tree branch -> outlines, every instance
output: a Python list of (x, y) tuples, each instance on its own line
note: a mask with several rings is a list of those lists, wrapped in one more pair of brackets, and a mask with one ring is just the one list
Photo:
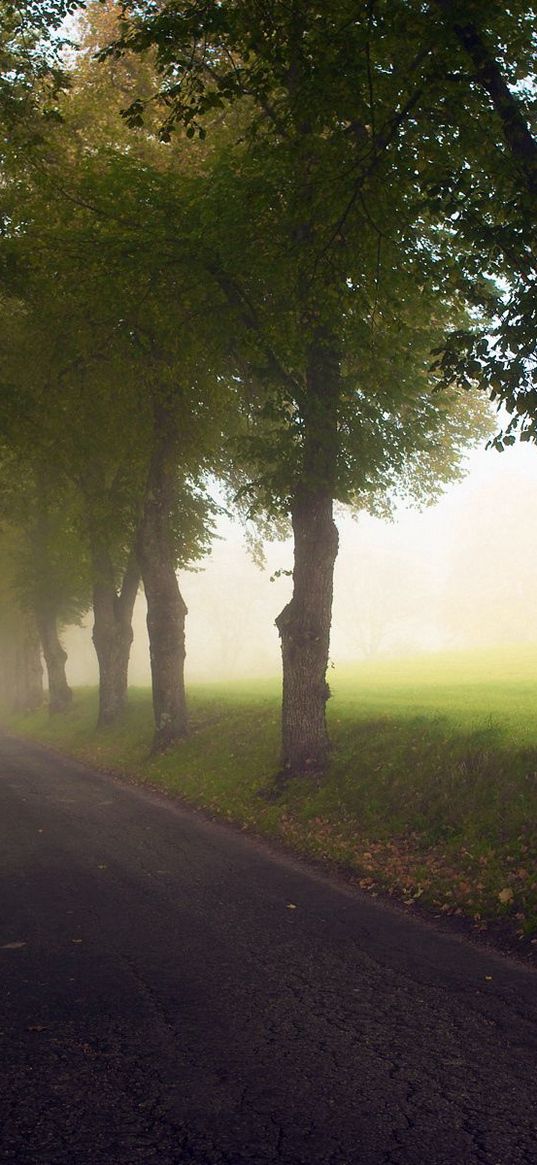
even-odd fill
[(376, 135), (369, 154), (372, 158), (369, 164), (359, 174), (350, 197), (331, 233), (327, 241), (316, 257), (312, 270), (311, 281), (315, 279), (318, 267), (321, 261), (330, 250), (334, 242), (340, 235), (357, 201), (362, 200), (364, 184), (377, 168), (386, 150), (396, 135), (401, 125), (406, 121), (421, 98), (424, 88), (420, 86), (412, 93), (399, 111), (391, 120), (388, 126)]
[(294, 397), (302, 390), (302, 386), (284, 367), (269, 343), (267, 343), (262, 325), (255, 309), (243, 290), (232, 277), (223, 271), (215, 263), (208, 263), (208, 269), (223, 293), (231, 307), (237, 310), (242, 321), (247, 330), (258, 337), (265, 358), (267, 362), (267, 369), (282, 385), (286, 386)]
[(463, 23), (454, 18), (452, 0), (432, 0), (448, 21), (453, 32), (474, 66), (476, 80), (487, 93), (501, 122), (505, 141), (525, 177), (528, 189), (532, 195), (537, 193), (537, 140), (533, 137), (523, 112), (521, 104), (506, 82), (500, 66), (475, 24), (468, 22)]

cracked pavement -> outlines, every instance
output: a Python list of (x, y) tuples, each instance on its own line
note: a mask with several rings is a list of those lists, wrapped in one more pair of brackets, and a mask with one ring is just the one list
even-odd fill
[(1, 979), (0, 1162), (28, 1165), (359, 1165), (537, 1165), (537, 972), (342, 886), (227, 826), (211, 822), (171, 800), (119, 782), (33, 746), (4, 737), (0, 742)]

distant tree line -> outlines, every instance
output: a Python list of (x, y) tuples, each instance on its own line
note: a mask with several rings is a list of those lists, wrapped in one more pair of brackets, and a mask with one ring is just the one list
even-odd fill
[[(65, 711), (71, 703), (60, 629), (93, 608), (93, 637), (100, 673), (99, 726), (113, 723), (126, 709), (133, 606), (141, 583), (147, 597), (156, 748), (166, 747), (189, 731), (184, 680), (186, 610), (176, 572), (200, 560), (210, 547), (221, 494), (263, 534), (289, 527), (295, 540), (291, 599), (276, 618), (283, 660), (281, 773), (319, 772), (327, 762), (330, 744), (326, 723), (327, 675), (334, 569), (338, 548), (334, 503), (385, 514), (400, 497), (426, 505), (463, 472), (464, 451), (493, 435), (496, 446), (537, 438), (537, 395), (534, 383), (536, 159), (532, 13), (523, 5), (372, 0), (360, 7), (351, 0), (228, 0), (221, 6), (191, 1), (6, 4), (1, 0), (0, 106), (3, 178), (0, 194), (0, 520), (2, 689), (8, 689), (12, 655), (3, 631), (35, 644), (27, 691), (17, 705), (33, 707), (37, 699), (36, 632), (46, 664), (51, 712)], [(511, 416), (504, 432), (492, 431), (489, 398), (506, 406)]]

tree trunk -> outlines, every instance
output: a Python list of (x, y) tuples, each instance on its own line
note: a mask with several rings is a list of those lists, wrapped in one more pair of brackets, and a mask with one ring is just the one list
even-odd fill
[(24, 618), (17, 629), (13, 644), (13, 671), (9, 685), (11, 710), (16, 714), (33, 712), (40, 708), (43, 702), (43, 675), (39, 637), (31, 618)]
[(49, 697), (49, 711), (50, 715), (66, 711), (72, 705), (72, 692), (67, 681), (65, 669), (67, 654), (63, 648), (58, 635), (56, 613), (48, 604), (44, 604), (37, 613), (37, 624), (47, 670)]
[(187, 609), (180, 592), (175, 571), (175, 558), (171, 525), (171, 513), (174, 501), (175, 457), (176, 444), (173, 419), (164, 405), (154, 404), (155, 442), (149, 473), (146, 497), (137, 540), (137, 551), (147, 602), (147, 623), (149, 639), (155, 731), (153, 747), (155, 751), (161, 750), (187, 734), (188, 727), (184, 675), (185, 651), (185, 621)]
[(334, 566), (338, 550), (338, 534), (333, 518), (333, 497), (335, 486), (337, 458), (337, 414), (340, 385), (339, 357), (330, 337), (319, 331), (310, 347), (307, 370), (306, 396), (303, 407), (304, 439), (303, 463), (291, 510), (294, 540), (293, 596), (276, 621), (281, 640), (283, 668), (282, 735), (282, 770), (289, 775), (322, 771), (327, 762), (330, 746), (326, 722), (326, 704), (330, 693), (326, 678), (328, 663), (332, 605)]
[(93, 551), (96, 576), (93, 591), (94, 624), (92, 636), (99, 664), (99, 701), (98, 726), (103, 727), (113, 724), (124, 714), (127, 705), (128, 667), (133, 636), (132, 625), (133, 610), (139, 583), (139, 569), (135, 558), (132, 554), (126, 568), (120, 593), (117, 593), (112, 566), (106, 552), (102, 550)]
[(281, 640), (283, 668), (282, 737), (282, 766), (284, 771), (294, 774), (322, 771), (327, 761), (330, 745), (326, 722), (326, 703), (330, 693), (326, 678), (328, 662), (333, 589), (333, 573), (338, 547), (338, 536), (332, 515), (332, 498), (323, 494), (316, 496), (308, 494), (295, 502), (292, 515), (294, 542), (293, 597), (278, 618), (277, 624)]

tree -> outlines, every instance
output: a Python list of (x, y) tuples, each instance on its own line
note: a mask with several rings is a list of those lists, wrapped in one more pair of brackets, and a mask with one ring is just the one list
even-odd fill
[(16, 581), (14, 575), (14, 560), (20, 544), (20, 534), (5, 524), (0, 532), (0, 702), (2, 706), (17, 714), (36, 711), (43, 704), (43, 681), (39, 637), (32, 613), (23, 607), (17, 595)]
[(0, 344), (0, 408), (2, 424), (2, 443), (0, 451), (0, 513), (2, 518), (18, 535), (10, 541), (13, 557), (11, 585), (21, 610), (29, 613), (38, 629), (48, 674), (49, 708), (51, 713), (64, 711), (70, 706), (72, 695), (65, 674), (66, 654), (60, 641), (59, 628), (71, 622), (77, 622), (89, 605), (89, 578), (86, 558), (78, 529), (79, 517), (76, 495), (58, 460), (51, 456), (50, 428), (39, 414), (33, 394), (42, 387), (43, 366), (36, 368), (44, 350), (34, 351), (36, 337), (31, 316), (16, 297), (5, 296), (2, 305), (2, 340)]
[(51, 715), (66, 711), (72, 704), (72, 692), (66, 677), (67, 654), (60, 639), (60, 628), (79, 623), (89, 604), (90, 589), (86, 558), (75, 523), (74, 499), (67, 500), (67, 489), (62, 492), (61, 501), (52, 495), (51, 482), (39, 476), (34, 482), (30, 479), (25, 493), (24, 534), (18, 559), (16, 579), (23, 603), (34, 615), (40, 639), (48, 677), (49, 711)]
[[(452, 393), (442, 399), (428, 373), (430, 350), (463, 315), (464, 281), (437, 226), (424, 211), (421, 176), (416, 156), (432, 126), (420, 130), (416, 115), (425, 82), (433, 77), (430, 45), (416, 55), (404, 4), (391, 25), (385, 4), (359, 16), (351, 3), (254, 5), (235, 0), (224, 7), (199, 4), (123, 5), (128, 21), (108, 56), (154, 49), (162, 76), (163, 138), (178, 125), (191, 141), (213, 129), (215, 112), (233, 105), (235, 122), (226, 120), (225, 157), (213, 132), (211, 182), (200, 193), (199, 243), (208, 270), (236, 319), (235, 334), (250, 399), (253, 432), (246, 455), (254, 473), (251, 507), (290, 514), (296, 546), (292, 598), (278, 618), (283, 660), (283, 769), (287, 772), (313, 771), (325, 765), (329, 747), (325, 715), (333, 571), (339, 543), (333, 517), (333, 499), (364, 506), (372, 492), (413, 488), (408, 469), (418, 470), (417, 492), (423, 496), (453, 473), (464, 445), (483, 431), (483, 422)], [(143, 120), (143, 99), (132, 102), (126, 118), (136, 127)]]
[[(138, 501), (133, 486), (140, 474), (141, 423), (135, 410), (131, 415), (118, 383), (111, 403), (109, 376), (121, 377), (125, 369), (118, 356), (105, 367), (95, 348), (88, 298), (62, 295), (62, 282), (71, 280), (69, 267), (53, 260), (53, 283), (48, 266), (52, 253), (42, 250), (25, 272), (25, 302), (8, 301), (1, 357), (3, 422), (8, 448), (19, 466), (25, 467), (28, 489), (17, 495), (18, 519), (29, 535), (24, 580), (41, 628), (50, 674), (52, 703), (59, 706), (70, 699), (63, 674), (63, 653), (55, 628), (67, 598), (77, 594), (84, 575), (84, 595), (91, 577), (95, 618), (94, 639), (100, 667), (100, 723), (106, 724), (122, 713), (126, 696), (128, 658), (132, 636), (130, 620), (139, 582), (139, 569), (129, 561), (129, 521), (132, 540)], [(41, 225), (39, 217), (16, 242), (23, 260), (26, 246), (32, 250), (32, 229)]]
[[(156, 722), (155, 743), (159, 748), (186, 731), (183, 666), (185, 609), (174, 570), (203, 553), (211, 534), (213, 505), (204, 484), (211, 446), (220, 447), (226, 392), (221, 383), (216, 394), (208, 388), (207, 358), (210, 351), (202, 329), (196, 351), (189, 322), (193, 314), (211, 316), (194, 278), (165, 257), (168, 212), (159, 150), (143, 139), (139, 155), (110, 153), (109, 123), (105, 119), (95, 139), (86, 138), (92, 96), (76, 76), (61, 109), (64, 120), (49, 142), (47, 165), (31, 176), (8, 242), (25, 270), (17, 290), (24, 299), (25, 336), (14, 337), (11, 373), (39, 431), (40, 448), (52, 448), (65, 476), (82, 498), (80, 515), (93, 572), (94, 640), (100, 667), (100, 724), (111, 723), (125, 708), (133, 606), (142, 572), (147, 597)], [(162, 212), (155, 217), (151, 205), (155, 191), (163, 191)], [(85, 272), (83, 285), (77, 281), (81, 263)]]
[(186, 732), (187, 716), (184, 689), (184, 628), (186, 608), (178, 587), (176, 568), (189, 565), (205, 552), (212, 534), (213, 505), (207, 478), (224, 460), (223, 434), (233, 426), (233, 387), (228, 342), (221, 324), (214, 328), (215, 296), (197, 257), (197, 240), (192, 241), (189, 225), (197, 167), (171, 154), (149, 128), (133, 133), (111, 113), (119, 91), (122, 101), (138, 87), (148, 93), (154, 85), (154, 69), (137, 61), (111, 61), (97, 68), (91, 54), (99, 37), (117, 26), (117, 5), (90, 7), (82, 33), (83, 51), (62, 109), (67, 128), (76, 134), (80, 159), (73, 181), (72, 166), (67, 190), (76, 205), (87, 208), (94, 221), (78, 232), (78, 254), (88, 226), (100, 247), (87, 258), (103, 317), (103, 297), (99, 289), (105, 285), (111, 333), (121, 342), (128, 361), (125, 378), (128, 393), (135, 385), (146, 441), (133, 542), (147, 598), (155, 722), (155, 747), (162, 747)]
[[(297, 1), (289, 10), (298, 23), (307, 11), (304, 40), (309, 64), (307, 83), (310, 97), (330, 106), (330, 92), (337, 94), (337, 112), (348, 132), (358, 135), (361, 145), (350, 206), (362, 197), (364, 176), (395, 138), (413, 151), (416, 178), (429, 214), (448, 227), (450, 261), (458, 251), (459, 279), (473, 308), (485, 305), (485, 320), (449, 334), (443, 364), (446, 381), (455, 378), (462, 384), (482, 386), (512, 414), (511, 424), (495, 443), (500, 450), (517, 438), (537, 439), (534, 378), (535, 294), (535, 244), (537, 160), (534, 11), (519, 0), (507, 6), (487, 0), (433, 0), (428, 4), (373, 1), (360, 15), (353, 5), (340, 0), (305, 6)], [(274, 129), (285, 129), (284, 94), (289, 63), (285, 42), (285, 6), (250, 4), (234, 0), (223, 7), (165, 2), (156, 10), (146, 3), (123, 3), (123, 33), (108, 52), (156, 50), (162, 77), (161, 95), (165, 110), (164, 134), (179, 120), (194, 134), (211, 108), (248, 98), (257, 102), (257, 122), (271, 122)], [(356, 91), (366, 89), (366, 119), (357, 118)], [(386, 118), (386, 90), (401, 95)], [(125, 114), (138, 121), (144, 101), (137, 100)], [(493, 285), (486, 277), (501, 277), (501, 294)], [(488, 339), (493, 315), (497, 316), (492, 345)]]

